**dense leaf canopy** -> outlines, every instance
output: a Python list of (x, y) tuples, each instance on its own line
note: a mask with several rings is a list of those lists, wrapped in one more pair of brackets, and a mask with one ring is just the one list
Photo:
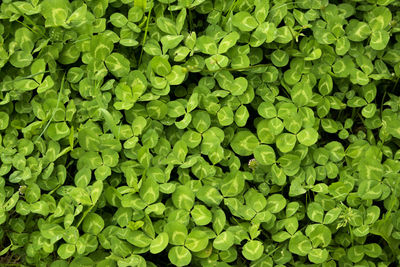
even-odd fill
[(68, 266), (255, 266), (394, 266), (400, 264), (400, 86), (400, 2), (395, 0), (2, 0), (0, 9), (0, 264), (61, 267)]

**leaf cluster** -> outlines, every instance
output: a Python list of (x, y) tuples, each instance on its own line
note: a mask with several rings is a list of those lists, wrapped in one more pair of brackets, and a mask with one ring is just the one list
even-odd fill
[(400, 263), (400, 98), (398, 81), (400, 77), (400, 3), (395, 0), (297, 0), (3, 0), (0, 5), (0, 256), (7, 255), (19, 259), (21, 266), (188, 266), (377, 266), (381, 267)]

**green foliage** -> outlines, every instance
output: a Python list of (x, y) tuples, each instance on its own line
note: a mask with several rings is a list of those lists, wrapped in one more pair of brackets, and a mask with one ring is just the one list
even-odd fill
[(400, 65), (400, 2), (393, 0), (344, 1), (310, 0), (290, 1), (280, 0), (2, 0), (0, 6), (0, 264), (10, 265), (9, 256), (23, 266), (276, 266), (396, 266), (400, 264), (400, 96), (399, 91)]

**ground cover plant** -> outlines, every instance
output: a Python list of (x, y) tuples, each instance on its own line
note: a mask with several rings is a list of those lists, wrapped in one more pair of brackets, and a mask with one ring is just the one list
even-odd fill
[(0, 9), (0, 266), (254, 266), (398, 266), (400, 258), (400, 98), (398, 81), (400, 76), (400, 2), (396, 0), (126, 0), (2, 0)]

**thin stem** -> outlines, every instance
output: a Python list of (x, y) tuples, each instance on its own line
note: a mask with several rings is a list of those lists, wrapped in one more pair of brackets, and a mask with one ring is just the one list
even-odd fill
[[(22, 12), (12, 1), (11, 4), (19, 13), (19, 14), (23, 16), (25, 20), (26, 20), (31, 24), (34, 26), (38, 27), (36, 23), (30, 18), (23, 13), (25, 12)], [(40, 34), (40, 35), (46, 39), (48, 38), (41, 32), (37, 32), (32, 29), (25, 24), (17, 20), (19, 22), (25, 26), (33, 32)]]
[(146, 26), (142, 42), (142, 47), (139, 60), (138, 63), (138, 67), (140, 64), (142, 59), (144, 48), (144, 47), (146, 40), (148, 31), (149, 23), (151, 17), (151, 13), (152, 11), (153, 5), (152, 5), (149, 10), (148, 16), (147, 19)]
[(36, 139), (34, 142), (35, 144), (38, 141), (47, 129), (52, 121), (58, 108), (60, 100), (64, 85), (65, 79), (65, 72), (64, 74), (61, 82), (60, 93), (59, 91), (56, 107), (53, 111), (52, 115), (50, 119), (41, 133)]
[(89, 207), (84, 213), (76, 226), (77, 229), (83, 221), (84, 219), (92, 209), (94, 206), (95, 205), (93, 205)]

